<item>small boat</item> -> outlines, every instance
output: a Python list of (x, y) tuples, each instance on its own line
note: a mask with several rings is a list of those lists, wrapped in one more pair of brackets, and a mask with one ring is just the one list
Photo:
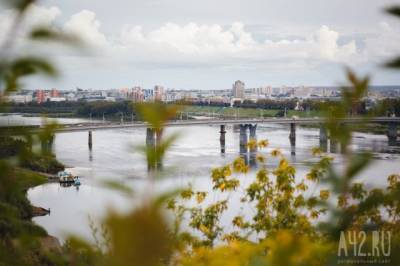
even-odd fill
[(80, 186), (81, 184), (80, 180), (78, 176), (77, 175), (74, 179), (74, 186)]
[[(57, 175), (59, 179), (59, 182), (63, 184), (75, 184), (79, 183), (80, 186), (80, 182), (78, 176), (73, 176), (72, 173), (71, 173), (67, 171), (59, 171)], [(77, 179), (77, 183), (76, 181)]]

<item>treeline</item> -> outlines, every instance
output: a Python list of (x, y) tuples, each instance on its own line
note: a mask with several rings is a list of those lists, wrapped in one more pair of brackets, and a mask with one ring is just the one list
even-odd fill
[(185, 101), (180, 101), (179, 104), (186, 105), (204, 106), (222, 107), (230, 107), (230, 103), (219, 102), (199, 101), (191, 102)]
[(397, 99), (391, 98), (393, 99), (384, 99), (380, 101), (378, 105), (374, 107), (371, 111), (375, 116), (388, 116), (394, 114), (397, 116), (400, 116), (400, 98), (395, 98)]
[(83, 102), (76, 102), (64, 101), (62, 102), (47, 102), (39, 103), (35, 102), (23, 103), (11, 103), (9, 106), (9, 111), (16, 113), (38, 113), (42, 114), (67, 113), (75, 113), (76, 111)]
[(35, 102), (25, 103), (11, 103), (9, 106), (9, 112), (18, 113), (46, 114), (68, 114), (72, 116), (76, 116), (89, 117), (90, 115), (95, 118), (101, 118), (103, 114), (107, 117), (116, 117), (121, 115), (128, 116), (134, 115), (135, 113), (132, 103), (128, 101), (118, 102), (97, 101), (93, 102), (82, 102), (84, 101), (72, 102), (65, 101), (63, 102), (45, 102), (40, 104)]
[(126, 116), (130, 116), (135, 115), (135, 111), (132, 102), (129, 101), (117, 102), (95, 101), (97, 102), (86, 102), (80, 103), (79, 107), (77, 108), (76, 113), (79, 116), (86, 116), (84, 117), (90, 116), (100, 118), (104, 116), (109, 117), (117, 117), (122, 115)]
[[(131, 101), (113, 102), (102, 101), (88, 102), (80, 102), (46, 102), (39, 104), (34, 102), (23, 104), (10, 104), (9, 109), (10, 112), (23, 113), (58, 114), (69, 114), (75, 116), (101, 118), (103, 115), (107, 118), (118, 118), (122, 114), (126, 117), (137, 116), (133, 105)], [(256, 102), (248, 100), (234, 102), (233, 107), (240, 108), (255, 108), (269, 110), (294, 110), (299, 103), (300, 110), (311, 111), (320, 111), (325, 109), (328, 105), (333, 106), (339, 103), (336, 101), (304, 100), (299, 102), (298, 99), (277, 100), (267, 99), (261, 99)], [(384, 99), (374, 103), (369, 100), (360, 101), (353, 104), (353, 107), (349, 111), (349, 115), (358, 115), (371, 114), (377, 116), (386, 116), (394, 114), (400, 117), (400, 99)], [(186, 105), (224, 107), (229, 107), (230, 103), (201, 101), (194, 102), (178, 102), (175, 104)]]

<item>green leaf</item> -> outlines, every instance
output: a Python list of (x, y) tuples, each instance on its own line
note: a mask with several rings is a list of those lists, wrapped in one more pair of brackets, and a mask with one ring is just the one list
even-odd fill
[(151, 125), (154, 128), (158, 130), (162, 128), (169, 120), (175, 117), (178, 110), (178, 106), (174, 105), (169, 105), (159, 102), (152, 103), (140, 103), (135, 105), (137, 111), (141, 118)]
[(150, 167), (150, 169), (156, 169), (158, 163), (162, 163), (165, 154), (178, 138), (180, 134), (176, 133), (164, 138), (153, 146), (140, 146), (138, 147), (141, 151), (145, 153), (147, 160), (147, 162)]
[(56, 76), (57, 72), (51, 63), (44, 59), (35, 57), (23, 57), (9, 64), (6, 69), (4, 77), (6, 85), (7, 92), (14, 91), (20, 87), (18, 80), (22, 77), (28, 76), (40, 73), (50, 76)]
[(385, 11), (390, 14), (395, 16), (400, 17), (400, 6), (394, 6), (387, 8)]
[(6, 0), (5, 3), (12, 8), (16, 8), (17, 9), (21, 12), (22, 12), (28, 8), (29, 6), (35, 2), (37, 1), (33, 0)]
[(175, 189), (173, 190), (167, 191), (163, 193), (156, 197), (154, 202), (154, 206), (158, 208), (159, 207), (161, 206), (169, 200), (174, 198), (178, 196), (183, 190), (181, 189)]
[(385, 66), (391, 68), (400, 68), (400, 57), (398, 57), (386, 63)]
[(34, 40), (43, 41), (53, 41), (63, 43), (71, 44), (75, 45), (80, 44), (80, 40), (77, 36), (69, 34), (64, 33), (60, 31), (55, 30), (45, 27), (40, 27), (33, 29), (30, 34), (30, 38)]
[(367, 153), (362, 153), (364, 154), (358, 154), (353, 156), (351, 160), (351, 163), (348, 168), (346, 173), (348, 178), (350, 178), (354, 177), (360, 172), (368, 165), (372, 158), (371, 154)]

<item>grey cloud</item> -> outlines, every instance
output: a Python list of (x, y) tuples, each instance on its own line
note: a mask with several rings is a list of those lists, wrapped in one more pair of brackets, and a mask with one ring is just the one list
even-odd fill
[[(343, 62), (353, 63), (362, 62), (356, 69), (364, 73), (375, 71), (376, 65), (389, 55), (397, 52), (396, 46), (397, 40), (385, 35), (383, 39), (378, 24), (384, 20), (396, 28), (396, 23), (382, 12), (382, 8), (398, 2), (386, 0), (331, 0), (279, 0), (205, 0), (201, 1), (187, 0), (147, 0), (143, 1), (73, 0), (64, 1), (46, 0), (41, 2), (47, 7), (58, 6), (62, 12), (57, 21), (60, 26), (65, 25), (71, 17), (85, 9), (92, 11), (100, 25), (84, 28), (94, 43), (103, 43), (105, 53), (99, 53), (103, 59), (88, 58), (83, 60), (81, 54), (77, 60), (72, 58), (65, 72), (65, 78), (52, 84), (66, 88), (81, 84), (94, 86), (118, 86), (122, 84), (126, 86), (135, 82), (142, 83), (146, 86), (159, 83), (174, 87), (210, 88), (221, 87), (238, 78), (249, 79), (246, 83), (255, 85), (272, 84), (333, 84), (342, 76)], [(194, 51), (199, 47), (204, 50), (209, 44), (187, 42), (185, 46), (176, 47), (176, 43), (165, 39), (160, 48), (147, 34), (163, 28), (168, 22), (182, 27), (194, 22), (197, 26), (218, 24), (226, 33), (235, 21), (241, 21), (244, 26), (244, 33), (250, 33), (255, 44), (245, 46), (252, 51), (235, 50), (229, 54), (226, 49), (217, 49), (215, 53), (201, 53), (197, 55)], [(141, 25), (145, 43), (141, 44), (136, 40), (130, 44), (121, 42), (121, 30), (125, 25)], [(336, 43), (328, 42), (324, 46), (314, 47), (311, 42), (322, 25), (328, 25), (331, 31), (339, 33)], [(374, 82), (383, 84), (395, 80), (400, 81), (394, 74), (378, 71)], [(272, 43), (268, 49), (265, 48), (265, 39)], [(35, 80), (35, 86), (48, 83)], [(387, 49), (387, 53), (379, 52), (381, 47)], [(283, 42), (287, 42), (292, 48), (285, 47)], [(351, 45), (354, 40), (355, 52)], [(94, 60), (102, 60), (101, 65)], [(98, 31), (91, 35), (93, 29)]]

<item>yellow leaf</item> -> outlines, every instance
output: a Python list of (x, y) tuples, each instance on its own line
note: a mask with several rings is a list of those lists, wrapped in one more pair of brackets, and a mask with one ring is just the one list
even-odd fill
[(210, 232), (209, 228), (208, 228), (203, 224), (201, 224), (199, 228), (200, 231), (205, 234), (209, 234)]
[(207, 194), (206, 192), (196, 192), (196, 200), (198, 204), (199, 202), (199, 204), (203, 202)]
[(261, 163), (264, 163), (265, 161), (265, 157), (263, 155), (259, 154), (256, 155), (256, 160)]
[(264, 148), (268, 146), (269, 144), (268, 140), (261, 140), (258, 142), (258, 146), (261, 148)]
[(271, 154), (273, 157), (277, 157), (281, 155), (282, 154), (280, 150), (278, 149), (273, 149), (275, 150), (271, 151)]
[(329, 198), (330, 194), (328, 190), (321, 190), (320, 193), (320, 198), (323, 200), (327, 200)]

